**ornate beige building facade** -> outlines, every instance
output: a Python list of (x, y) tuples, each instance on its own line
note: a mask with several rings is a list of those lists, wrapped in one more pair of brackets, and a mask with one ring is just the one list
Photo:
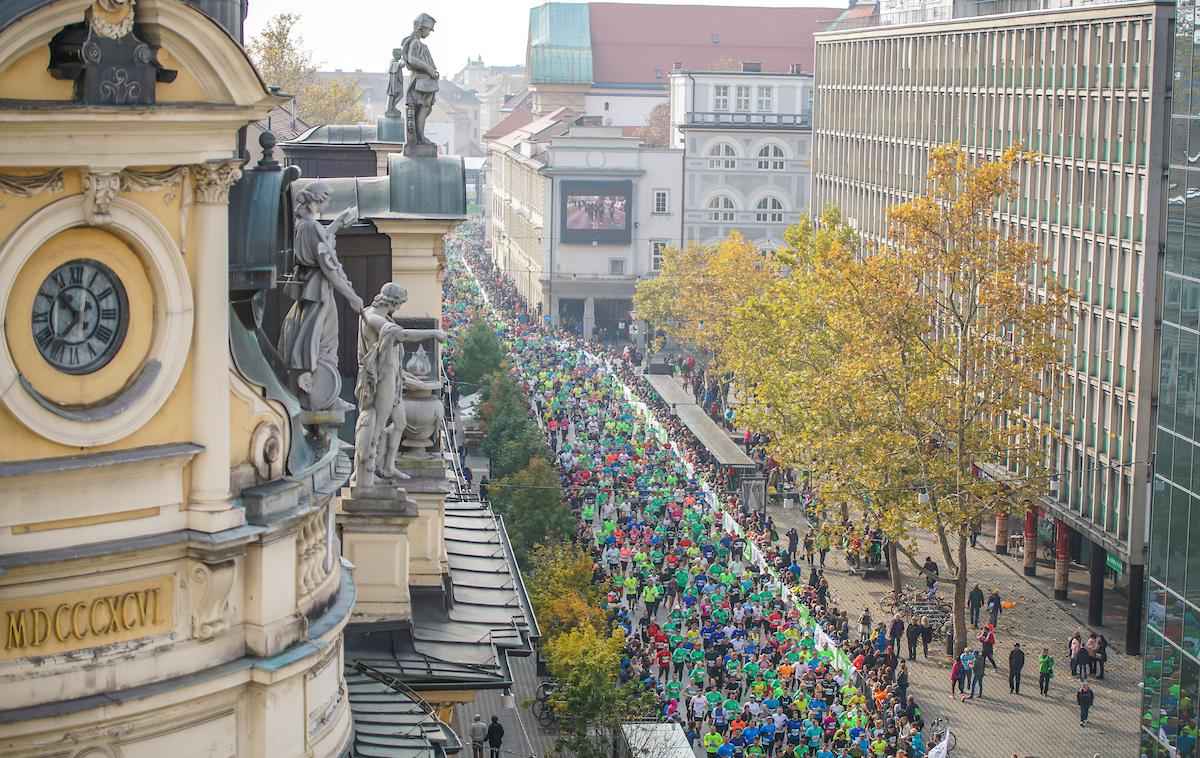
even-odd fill
[(5, 332), (0, 343), (0, 756), (330, 756), (348, 751), (353, 734), (340, 638), (356, 593), (332, 540), (332, 498), (345, 476), (344, 454), (335, 440), (302, 461), (288, 403), (230, 351), (247, 330), (231, 309), (230, 194), (243, 173), (238, 134), (280, 102), (261, 81), (232, 34), (195, 6), (176, 0), (30, 0), (0, 9), (0, 297)]

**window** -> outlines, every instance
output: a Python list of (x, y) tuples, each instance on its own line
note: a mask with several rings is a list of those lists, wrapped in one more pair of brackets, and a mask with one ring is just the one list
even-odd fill
[(782, 223), (784, 219), (783, 208), (781, 201), (777, 198), (772, 196), (768, 196), (759, 201), (756, 207), (755, 218), (756, 222), (771, 223)]
[(746, 112), (750, 111), (751, 99), (751, 87), (748, 85), (737, 85), (735, 89), (736, 97), (735, 109), (742, 112)]
[(770, 170), (779, 171), (784, 169), (784, 154), (782, 148), (777, 145), (765, 145), (758, 152), (757, 168), (760, 170)]
[(714, 85), (714, 111), (729, 111), (729, 85)]
[(665, 214), (669, 212), (669, 190), (655, 190), (653, 193), (653, 213), (658, 214)]
[(709, 169), (737, 169), (736, 152), (731, 144), (721, 142), (715, 145), (709, 150), (709, 158), (708, 165)]
[(730, 222), (734, 221), (734, 211), (735, 207), (731, 198), (725, 195), (717, 195), (708, 202), (707, 209), (707, 217), (709, 221)]
[(609, 275), (625, 275), (625, 266), (626, 262), (625, 259), (617, 258), (609, 259)]
[(670, 245), (668, 241), (651, 241), (651, 271), (660, 271), (666, 248)]
[(765, 113), (774, 111), (773, 100), (773, 87), (761, 85), (757, 89), (757, 111)]

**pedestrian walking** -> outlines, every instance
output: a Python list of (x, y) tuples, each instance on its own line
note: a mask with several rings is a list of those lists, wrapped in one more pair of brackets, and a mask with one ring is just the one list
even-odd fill
[(1042, 653), (1039, 657), (1039, 689), (1041, 694), (1048, 697), (1050, 682), (1054, 675), (1054, 668), (1055, 660), (1050, 654), (1048, 648), (1044, 648)]
[(481, 714), (475, 714), (472, 722), (469, 728), (469, 737), (471, 741), (473, 758), (484, 758), (484, 742), (488, 733), (488, 726), (482, 721)]
[(486, 740), (490, 749), (489, 754), (490, 758), (500, 758), (502, 741), (504, 734), (504, 729), (500, 723), (498, 716), (493, 715), (486, 731)]
[(1094, 693), (1085, 681), (1077, 694), (1077, 704), (1079, 705), (1080, 717), (1080, 726), (1083, 727), (1089, 724), (1089, 712), (1094, 702)]
[(985, 662), (990, 660), (994, 670), (997, 666), (994, 657), (995, 636), (993, 623), (989, 623), (981, 632), (977, 638), (982, 647), (981, 657)]
[(906, 632), (906, 637), (908, 648), (908, 660), (916, 660), (916, 656), (918, 643), (922, 635), (921, 625), (918, 621), (914, 620), (909, 623)]
[(929, 646), (932, 641), (934, 632), (932, 624), (928, 617), (923, 616), (920, 621), (921, 631), (921, 639), (923, 651), (923, 655), (925, 659), (929, 659)]
[(793, 525), (786, 533), (788, 549), (788, 554), (789, 564), (795, 560), (799, 539), (799, 534), (797, 529)]
[(968, 608), (970, 612), (970, 619), (973, 627), (978, 628), (981, 610), (984, 603), (984, 594), (977, 583), (968, 595)]
[(961, 659), (956, 659), (952, 667), (950, 677), (951, 675), (950, 695), (954, 698), (956, 686), (959, 694), (964, 694), (964, 690), (965, 668), (962, 663)]
[(999, 588), (994, 588), (987, 601), (987, 605), (989, 612), (989, 623), (993, 628), (997, 625), (999, 616), (1002, 610), (1002, 600), (999, 592)]
[(973, 699), (978, 691), (978, 697), (982, 699), (983, 695), (983, 686), (987, 665), (987, 659), (980, 653), (976, 653), (972, 663), (972, 671), (973, 677), (971, 682), (969, 699)]
[(1019, 642), (1015, 642), (1012, 649), (1009, 654), (1009, 679), (1010, 693), (1015, 694), (1020, 694), (1020, 689), (1022, 670), (1025, 663), (1025, 654), (1021, 647)]

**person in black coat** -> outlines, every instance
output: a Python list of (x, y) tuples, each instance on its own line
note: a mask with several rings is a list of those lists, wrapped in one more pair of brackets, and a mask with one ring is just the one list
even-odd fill
[(1009, 654), (1009, 677), (1010, 693), (1016, 694), (1020, 694), (1020, 688), (1022, 671), (1025, 661), (1025, 653), (1021, 648), (1019, 643), (1014, 643), (1013, 647)]
[(493, 715), (486, 734), (486, 740), (490, 749), (490, 758), (500, 758), (502, 741), (504, 733), (504, 729), (500, 723), (498, 717)]
[(922, 628), (919, 622), (914, 619), (908, 626), (906, 632), (906, 636), (908, 647), (908, 660), (916, 660), (917, 650), (918, 643), (922, 636)]
[(1089, 712), (1094, 700), (1094, 692), (1090, 689), (1089, 685), (1085, 682), (1077, 694), (1077, 701), (1080, 711), (1080, 726), (1085, 726), (1089, 724)]

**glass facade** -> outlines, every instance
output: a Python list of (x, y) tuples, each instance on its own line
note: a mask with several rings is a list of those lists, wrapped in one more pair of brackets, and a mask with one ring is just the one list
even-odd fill
[(1172, 57), (1173, 99), (1169, 130), (1169, 172), (1167, 185), (1160, 366), (1155, 472), (1151, 503), (1142, 719), (1142, 756), (1196, 756), (1197, 698), (1200, 693), (1200, 429), (1197, 401), (1197, 358), (1200, 353), (1200, 85), (1200, 41), (1195, 37), (1197, 0), (1177, 0)]

